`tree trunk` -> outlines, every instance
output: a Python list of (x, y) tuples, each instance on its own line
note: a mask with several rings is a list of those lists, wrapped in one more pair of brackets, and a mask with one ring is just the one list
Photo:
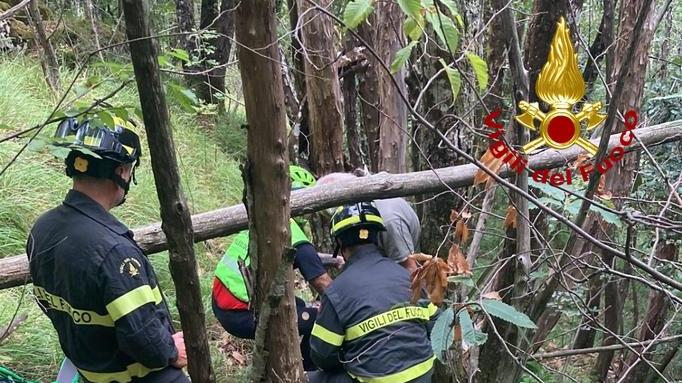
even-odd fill
[[(296, 36), (292, 36), (291, 43), (291, 58), (296, 90), (299, 97), (300, 106), (299, 107), (300, 115), (298, 119), (298, 137), (297, 152), (290, 154), (290, 158), (294, 156), (300, 159), (303, 157), (309, 161), (310, 148), (308, 139), (309, 135), (309, 131), (306, 83), (305, 68), (300, 41), (302, 40), (301, 29), (295, 31)], [(298, 8), (295, 0), (288, 0), (290, 29), (294, 31), (298, 22), (299, 15)]]
[[(239, 43), (239, 62), (249, 127), (247, 135), (247, 190), (249, 195), (250, 241), (256, 278), (255, 286), (256, 296), (255, 303), (261, 312), (257, 329), (256, 354), (253, 366), (253, 381), (284, 382), (299, 382), (303, 377), (294, 302), (293, 269), (287, 264), (283, 264), (283, 250), (289, 247), (289, 199), (290, 184), (287, 167), (286, 115), (278, 48), (274, 0), (260, 0), (239, 4), (237, 11), (236, 39)], [(280, 282), (275, 279), (278, 273), (284, 276)], [(261, 48), (257, 53), (249, 48)], [(261, 316), (268, 312), (267, 317)]]
[[(649, 303), (644, 322), (641, 326), (640, 334), (637, 340), (642, 341), (650, 340), (660, 336), (666, 321), (667, 312), (670, 307), (670, 303), (667, 297), (663, 292), (651, 291), (649, 295)], [(639, 383), (645, 380), (650, 369), (648, 365), (638, 360), (638, 356), (632, 353), (626, 358), (625, 367), (626, 367), (638, 362), (636, 366), (631, 370), (624, 381), (626, 383)], [(678, 255), (678, 251), (677, 246), (672, 242), (667, 244), (660, 244), (656, 250), (656, 259), (675, 262)], [(642, 357), (651, 360), (656, 346), (650, 346), (647, 351), (642, 353)]]
[(36, 33), (36, 39), (42, 50), (41, 62), (46, 81), (49, 87), (55, 92), (59, 92), (61, 88), (60, 80), (58, 59), (52, 46), (48, 39), (39, 9), (39, 0), (33, 0), (28, 5), (28, 11), (31, 23)]
[(588, 57), (583, 74), (584, 79), (586, 86), (586, 95), (590, 94), (589, 89), (593, 88), (594, 84), (597, 79), (599, 62), (606, 56), (606, 50), (610, 48), (613, 40), (614, 2), (614, 0), (603, 0), (603, 14), (597, 34), (589, 49), (589, 53), (592, 58)]
[[(466, 164), (438, 169), (397, 175), (380, 174), (363, 177), (344, 185), (339, 184), (320, 186), (307, 190), (298, 191), (292, 195), (291, 213), (294, 217), (360, 200), (400, 197), (442, 192), (451, 188), (460, 188), (472, 186), (478, 168), (472, 164)], [(194, 241), (199, 242), (233, 234), (248, 227), (247, 215), (243, 203), (233, 206), (193, 215), (192, 220), (195, 232)], [(0, 289), (23, 285), (31, 281), (26, 253), (0, 259)], [(638, 128), (638, 138), (649, 148), (682, 139), (682, 119), (663, 124)], [(159, 223), (153, 223), (133, 230), (137, 242), (146, 255), (168, 250), (168, 243)], [(583, 149), (573, 148), (560, 151), (549, 150), (529, 158), (529, 167), (533, 169), (552, 169), (562, 167), (576, 160)], [(609, 151), (620, 144), (620, 134), (613, 134), (609, 142)], [(499, 176), (507, 179), (513, 172), (503, 168)], [(635, 143), (625, 150), (641, 150), (639, 145)]]
[[(650, 46), (653, 39), (656, 15), (655, 8), (655, 2), (643, 0), (634, 0), (623, 4), (620, 18), (619, 37), (613, 52), (613, 69), (612, 76), (616, 81), (628, 83), (617, 105), (610, 106), (616, 107), (624, 113), (628, 110), (639, 110), (643, 94)], [(605, 176), (605, 188), (615, 197), (622, 197), (630, 195), (630, 191), (634, 178), (634, 174), (639, 165), (639, 155), (627, 154), (623, 160), (616, 163)], [(619, 333), (618, 325), (622, 319), (620, 289), (615, 281), (606, 282), (604, 293), (605, 297), (605, 326), (615, 333)], [(604, 379), (609, 370), (614, 352), (600, 353), (595, 368), (599, 378)], [(633, 43), (633, 34), (636, 22), (638, 17), (645, 17), (639, 40)], [(612, 238), (616, 231), (615, 225), (606, 225), (605, 231), (599, 239), (606, 240)], [(631, 44), (636, 44), (634, 54), (630, 62), (626, 63), (624, 59)], [(615, 344), (616, 340), (612, 337), (606, 335), (602, 345)], [(616, 126), (612, 127), (612, 132), (619, 132), (623, 130), (623, 124), (616, 122)], [(618, 210), (623, 209), (623, 199), (617, 198), (615, 204)], [(624, 78), (616, 78), (623, 68), (627, 71)], [(609, 255), (603, 254), (603, 260), (608, 264), (610, 260)]]
[(587, 312), (589, 313), (591, 318), (587, 317), (583, 317), (580, 327), (575, 339), (573, 346), (574, 349), (580, 349), (593, 347), (596, 334), (596, 324), (594, 324), (592, 318), (597, 318), (599, 313), (603, 287), (602, 278), (598, 275), (590, 279), (589, 284), (589, 288), (586, 299), (587, 305)]
[[(358, 122), (358, 86), (357, 82), (358, 74), (358, 69), (367, 69), (362, 65), (367, 61), (363, 54), (360, 62), (354, 61), (343, 67), (341, 73), (342, 86), (344, 105), (346, 136), (346, 143), (349, 155), (348, 162), (349, 167), (353, 169), (362, 168), (364, 165), (362, 155)], [(356, 39), (352, 34), (348, 33), (344, 43), (346, 52), (353, 52), (359, 44)]]
[[(373, 55), (368, 55), (368, 67), (359, 77), (358, 81), (359, 87), (360, 110), (361, 116), (361, 126), (367, 141), (369, 165), (371, 172), (375, 173), (379, 171), (380, 160), (379, 137), (380, 110), (379, 79), (383, 70), (379, 63)], [(365, 43), (376, 48), (374, 33), (374, 26), (381, 21), (377, 17), (377, 13), (376, 9), (358, 28), (358, 32), (360, 36)]]
[[(407, 129), (407, 108), (391, 78), (390, 74), (383, 70), (379, 70), (378, 75), (379, 103), (381, 111), (379, 118), (379, 159), (378, 170), (394, 173), (401, 173), (406, 171)], [(391, 1), (377, 2), (376, 8), (377, 22), (374, 27), (376, 31), (374, 42), (377, 52), (384, 62), (389, 64), (393, 61), (395, 53), (403, 47), (404, 38), (403, 27), (404, 15), (397, 2)], [(401, 91), (406, 93), (405, 74), (405, 68), (393, 74)]]
[[(664, 372), (668, 366), (672, 361), (675, 357), (677, 353), (682, 347), (682, 338), (678, 338), (678, 340), (670, 346), (668, 350), (663, 356), (658, 364), (659, 371)], [(651, 369), (644, 383), (653, 383), (660, 382), (660, 376)], [(671, 378), (673, 377), (669, 375)]]
[(95, 43), (95, 47), (98, 51), (98, 56), (100, 61), (104, 61), (103, 52), (102, 54), (97, 25), (96, 11), (92, 0), (85, 0), (85, 4), (84, 8), (85, 8), (86, 17), (88, 18), (93, 35)]
[(146, 133), (149, 143), (152, 168), (161, 209), (162, 229), (169, 243), (170, 263), (170, 270), (176, 289), (178, 309), (186, 342), (190, 376), (194, 382), (214, 382), (214, 377), (205, 329), (204, 309), (194, 252), (194, 236), (189, 208), (181, 188), (181, 180), (178, 169), (169, 117), (158, 65), (158, 48), (153, 38), (148, 16), (150, 12), (147, 1), (133, 0), (124, 0), (127, 38), (134, 41), (129, 43), (143, 113)]
[(550, 48), (550, 43), (556, 28), (556, 24), (562, 16), (566, 18), (569, 26), (572, 37), (572, 41), (576, 41), (578, 31), (576, 27), (577, 23), (573, 16), (574, 12), (578, 13), (582, 5), (582, 0), (561, 0), (557, 1), (551, 0), (535, 0), (533, 4), (532, 15), (529, 24), (524, 47), (524, 67), (528, 70), (529, 84), (529, 102), (534, 102), (539, 101), (535, 92), (535, 85), (539, 74), (547, 59)]
[[(191, 56), (195, 54), (198, 51), (197, 36), (192, 34), (195, 26), (193, 0), (175, 0), (176, 12), (176, 18), (180, 34), (179, 39), (181, 47)], [(185, 76), (186, 83), (193, 86), (197, 81), (195, 77), (190, 73), (186, 73)], [(185, 72), (191, 72), (197, 68), (183, 61), (182, 65)]]
[[(312, 10), (313, 6), (306, 0), (298, 0), (297, 7), (301, 15), (305, 15), (299, 22), (302, 26), (302, 42), (304, 50), (308, 115), (309, 128), (311, 145), (311, 168), (318, 177), (333, 172), (343, 171), (343, 103), (339, 79), (334, 62), (336, 55), (334, 28), (331, 18), (317, 11)], [(333, 3), (328, 0), (320, 2), (321, 7), (328, 7)]]
[(217, 36), (208, 38), (202, 44), (210, 46), (209, 53), (204, 57), (200, 66), (201, 74), (198, 78), (202, 80), (198, 85), (197, 96), (208, 103), (223, 105), (222, 96), (225, 92), (225, 80), (226, 66), (228, 62), (231, 48), (231, 39), (235, 29), (234, 15), (232, 10), (236, 4), (236, 0), (223, 0), (219, 3), (215, 0), (202, 0), (200, 28), (217, 34)]

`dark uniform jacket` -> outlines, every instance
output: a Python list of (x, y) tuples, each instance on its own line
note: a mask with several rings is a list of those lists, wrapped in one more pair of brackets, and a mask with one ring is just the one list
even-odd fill
[(429, 381), (434, 358), (427, 330), (428, 321), (436, 312), (435, 306), (424, 307), (410, 304), (411, 295), (409, 274), (407, 270), (381, 254), (375, 245), (362, 245), (348, 260), (343, 271), (327, 289), (322, 297), (321, 309), (312, 332), (311, 343), (311, 356), (316, 365), (326, 371), (343, 369), (357, 381), (398, 383), (412, 381), (416, 382)]
[(33, 280), (35, 297), (57, 331), (62, 349), (86, 380), (94, 383), (125, 382), (172, 382), (183, 377), (181, 370), (168, 366), (178, 356), (172, 337), (172, 327), (168, 310), (163, 299), (152, 267), (135, 242), (130, 231), (99, 204), (84, 194), (71, 189), (62, 205), (43, 214), (32, 228), (27, 245), (31, 276)]

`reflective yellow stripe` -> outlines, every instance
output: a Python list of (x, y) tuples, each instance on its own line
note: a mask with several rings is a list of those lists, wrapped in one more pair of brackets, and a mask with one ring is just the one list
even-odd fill
[(81, 374), (89, 381), (95, 383), (108, 383), (113, 382), (126, 383), (131, 381), (135, 377), (143, 377), (147, 375), (151, 372), (160, 370), (163, 368), (150, 369), (139, 363), (135, 363), (127, 366), (125, 371), (115, 372), (93, 372), (81, 369), (78, 369)]
[(101, 315), (94, 311), (73, 308), (65, 299), (57, 295), (51, 294), (41, 287), (34, 285), (33, 290), (35, 297), (40, 301), (46, 303), (49, 308), (63, 312), (69, 315), (75, 324), (80, 325), (98, 325), (108, 327), (114, 327), (114, 322), (109, 315)]
[(348, 328), (345, 335), (345, 340), (349, 341), (363, 336), (373, 331), (401, 321), (417, 319), (428, 320), (430, 317), (430, 311), (428, 308), (412, 306), (408, 306), (391, 310), (375, 316), (368, 319)]
[[(332, 232), (335, 232), (340, 229), (346, 226), (361, 222), (360, 216), (353, 216), (342, 220), (336, 223), (332, 228)], [(368, 214), (364, 216), (367, 222), (374, 222), (378, 223), (383, 224), (383, 220), (381, 217), (374, 215)]]
[(429, 311), (429, 317), (431, 317), (437, 313), (438, 307), (432, 303), (429, 303), (429, 305), (427, 307)]
[(153, 289), (148, 285), (143, 285), (117, 298), (105, 306), (106, 308), (114, 322), (115, 321), (144, 305), (148, 303), (153, 303), (158, 304), (162, 301), (160, 292), (158, 286)]
[(380, 377), (360, 377), (349, 373), (353, 378), (360, 382), (379, 383), (405, 383), (417, 378), (427, 373), (432, 367), (436, 356), (432, 356), (432, 357), (423, 362), (417, 364), (402, 371), (392, 374)]
[(344, 340), (344, 336), (331, 331), (325, 328), (317, 323), (315, 323), (311, 333), (314, 336), (332, 345), (336, 346), (340, 346)]

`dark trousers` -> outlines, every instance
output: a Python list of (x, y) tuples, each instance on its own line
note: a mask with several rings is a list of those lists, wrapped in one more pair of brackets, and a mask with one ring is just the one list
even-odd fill
[[(214, 314), (224, 329), (230, 334), (239, 338), (248, 339), (254, 339), (257, 321), (253, 310), (222, 310), (216, 304), (214, 299), (212, 305)], [(302, 337), (300, 345), (303, 359), (303, 366), (306, 371), (316, 369), (310, 358), (310, 337), (317, 313), (317, 309), (306, 307), (305, 303), (301, 298), (296, 298), (297, 318), (298, 329), (299, 333)]]

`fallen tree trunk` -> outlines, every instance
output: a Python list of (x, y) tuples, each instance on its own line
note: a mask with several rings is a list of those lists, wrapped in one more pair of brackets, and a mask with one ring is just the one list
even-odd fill
[[(359, 200), (399, 197), (427, 193), (437, 193), (452, 188), (471, 186), (478, 167), (472, 164), (463, 165), (411, 173), (399, 174), (380, 173), (348, 182), (318, 186), (293, 192), (291, 202), (291, 217), (301, 215)], [(193, 215), (194, 241), (199, 242), (218, 237), (226, 236), (247, 228), (248, 220), (243, 203), (225, 208)], [(635, 130), (638, 140), (648, 147), (682, 139), (682, 119), (670, 122)], [(21, 285), (29, 282), (27, 256), (25, 254), (0, 259), (0, 289)], [(576, 146), (562, 151), (550, 149), (529, 158), (529, 167), (533, 169), (549, 169), (563, 166), (575, 160), (584, 151)], [(169, 248), (159, 222), (134, 229), (135, 239), (146, 254), (158, 253)], [(620, 134), (613, 134), (609, 142), (609, 149), (619, 146)], [(503, 177), (509, 177), (513, 172), (505, 166), (499, 174)], [(625, 151), (632, 151), (642, 149), (636, 140)]]

